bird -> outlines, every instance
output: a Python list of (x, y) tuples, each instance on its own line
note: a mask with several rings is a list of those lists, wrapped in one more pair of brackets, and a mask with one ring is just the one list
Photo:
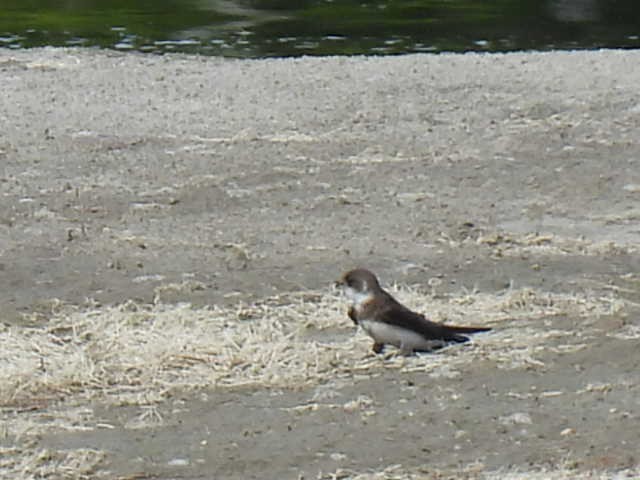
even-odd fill
[(348, 316), (355, 324), (360, 326), (374, 341), (372, 349), (374, 353), (381, 354), (387, 344), (397, 347), (402, 355), (410, 356), (417, 352), (428, 352), (451, 343), (461, 343), (470, 341), (466, 334), (491, 331), (489, 327), (463, 326), (456, 326), (430, 321), (423, 315), (413, 311), (400, 303), (390, 294), (382, 288), (375, 274), (364, 268), (356, 268), (343, 274), (336, 284), (352, 302), (348, 310)]

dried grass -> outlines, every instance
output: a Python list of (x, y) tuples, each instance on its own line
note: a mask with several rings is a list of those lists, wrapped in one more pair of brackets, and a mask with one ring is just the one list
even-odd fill
[(628, 469), (607, 472), (597, 471), (577, 471), (569, 467), (556, 469), (546, 469), (527, 471), (500, 471), (486, 472), (482, 464), (472, 464), (465, 468), (449, 471), (434, 469), (430, 470), (410, 471), (399, 465), (392, 465), (378, 472), (362, 473), (341, 469), (329, 474), (321, 476), (318, 480), (450, 480), (454, 479), (459, 480), (624, 480), (640, 478), (640, 469)]
[[(443, 350), (439, 354), (404, 357), (395, 355), (393, 349), (383, 357), (371, 354), (371, 339), (355, 329), (345, 314), (345, 300), (331, 292), (310, 292), (277, 296), (260, 303), (229, 308), (194, 308), (189, 305), (140, 305), (130, 302), (112, 307), (84, 310), (60, 307), (44, 327), (0, 326), (0, 402), (3, 424), (0, 437), (19, 443), (49, 431), (99, 428), (91, 409), (85, 407), (88, 400), (99, 400), (102, 404), (142, 406), (144, 413), (127, 427), (132, 428), (162, 423), (153, 406), (173, 392), (205, 387), (228, 388), (251, 386), (262, 388), (297, 388), (334, 380), (376, 375), (383, 369), (424, 372), (434, 377), (459, 375), (460, 366), (485, 359), (504, 369), (543, 367), (541, 351), (547, 348), (576, 349), (593, 333), (587, 327), (577, 333), (551, 328), (550, 319), (559, 315), (577, 319), (617, 314), (626, 308), (624, 301), (612, 296), (552, 294), (528, 289), (510, 291), (498, 296), (468, 291), (449, 296), (429, 296), (417, 289), (392, 287), (393, 294), (414, 309), (431, 312), (431, 319), (458, 324), (492, 325), (495, 331), (477, 336), (472, 344)], [(79, 479), (100, 459), (100, 452), (32, 452), (28, 456), (15, 449), (6, 449), (0, 474), (12, 478), (47, 478), (47, 470), (77, 470)], [(549, 328), (540, 328), (540, 321), (549, 322)]]
[[(221, 387), (259, 386), (264, 387), (296, 387), (315, 384), (330, 378), (372, 372), (381, 368), (420, 369), (436, 374), (449, 372), (458, 365), (479, 357), (496, 360), (502, 368), (514, 368), (534, 359), (536, 348), (549, 338), (574, 334), (562, 331), (528, 327), (532, 320), (562, 315), (578, 318), (616, 314), (624, 308), (624, 301), (613, 297), (543, 293), (528, 289), (511, 291), (501, 296), (471, 293), (442, 298), (429, 298), (417, 290), (395, 287), (393, 293), (413, 308), (430, 312), (434, 320), (455, 323), (502, 325), (489, 335), (482, 335), (471, 348), (449, 349), (445, 354), (407, 358), (395, 356), (379, 357), (369, 354), (370, 340), (361, 332), (355, 333), (344, 313), (344, 300), (331, 293), (307, 293), (273, 297), (261, 303), (230, 308), (193, 308), (188, 305), (138, 305), (130, 302), (118, 306), (86, 311), (72, 310), (55, 315), (45, 326), (36, 328), (4, 327), (0, 332), (0, 406), (27, 409), (65, 398), (100, 399), (109, 403), (147, 405), (159, 401), (172, 391), (208, 386)], [(315, 333), (338, 332), (323, 341)]]
[(89, 449), (81, 449), (65, 451), (54, 451), (46, 449), (40, 449), (36, 450), (19, 448), (0, 448), (0, 477), (15, 480), (50, 479), (71, 479), (78, 480), (100, 478), (96, 470), (105, 455), (101, 452)]
[(477, 238), (477, 243), (491, 247), (493, 255), (497, 257), (513, 257), (527, 255), (580, 255), (591, 256), (625, 254), (637, 253), (638, 249), (635, 244), (621, 244), (611, 241), (603, 241), (595, 242), (582, 238), (574, 238), (551, 234), (543, 234), (531, 233), (523, 235), (505, 232), (492, 232)]

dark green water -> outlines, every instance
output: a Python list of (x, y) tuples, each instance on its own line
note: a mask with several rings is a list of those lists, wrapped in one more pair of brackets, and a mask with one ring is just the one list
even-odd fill
[(0, 46), (19, 48), (50, 45), (61, 46), (85, 46), (151, 52), (175, 51), (237, 57), (258, 57), (341, 54), (396, 54), (410, 52), (540, 50), (587, 48), (640, 48), (640, 0), (375, 0), (371, 1), (309, 0), (290, 1), (268, 0), (241, 1), (223, 0), (0, 0)]

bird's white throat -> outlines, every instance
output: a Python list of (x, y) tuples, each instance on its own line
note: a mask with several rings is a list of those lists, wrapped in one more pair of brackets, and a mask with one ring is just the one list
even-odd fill
[(358, 291), (350, 287), (345, 287), (344, 290), (345, 294), (351, 301), (356, 308), (360, 307), (363, 304), (371, 300), (373, 296), (370, 292), (364, 292)]

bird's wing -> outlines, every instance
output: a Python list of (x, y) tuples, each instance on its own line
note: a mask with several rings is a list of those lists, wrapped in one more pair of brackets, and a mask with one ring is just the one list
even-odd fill
[(422, 315), (409, 309), (398, 302), (393, 302), (379, 313), (379, 320), (383, 321), (388, 324), (418, 332), (427, 339), (457, 340), (456, 335), (448, 330), (444, 325), (433, 322), (427, 319)]

